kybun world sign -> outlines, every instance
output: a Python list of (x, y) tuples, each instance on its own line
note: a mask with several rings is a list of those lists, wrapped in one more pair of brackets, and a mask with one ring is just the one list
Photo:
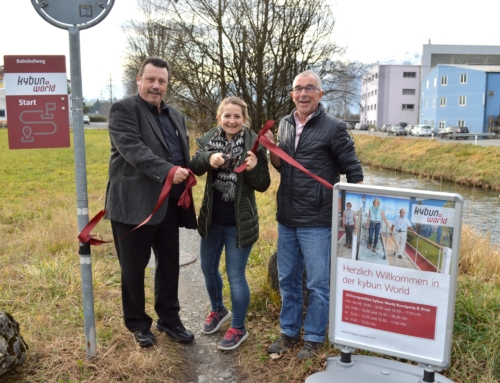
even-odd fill
[(61, 55), (53, 56), (12, 56), (6, 55), (4, 59), (6, 104), (8, 117), (8, 127), (9, 149), (61, 148), (70, 146), (69, 117), (69, 101), (66, 70), (65, 57)]

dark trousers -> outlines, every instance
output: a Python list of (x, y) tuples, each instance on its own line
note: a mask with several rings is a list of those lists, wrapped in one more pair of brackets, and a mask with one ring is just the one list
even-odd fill
[(169, 200), (167, 214), (161, 223), (157, 225), (146, 225), (139, 228), (122, 237), (136, 226), (113, 221), (111, 222), (116, 249), (121, 268), (122, 288), (122, 301), (125, 325), (132, 332), (148, 329), (152, 326), (152, 319), (145, 311), (145, 293), (144, 288), (145, 270), (151, 255), (151, 248), (154, 253), (156, 262), (154, 282), (155, 302), (155, 312), (166, 327), (175, 327), (181, 324), (179, 316), (180, 307), (178, 297), (179, 265), (179, 208), (176, 200)]
[(345, 225), (346, 239), (346, 244), (351, 245), (352, 245), (352, 241), (353, 235), (354, 225)]

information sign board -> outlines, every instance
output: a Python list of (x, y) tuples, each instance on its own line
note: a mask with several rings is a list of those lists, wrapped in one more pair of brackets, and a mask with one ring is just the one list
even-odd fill
[(4, 78), (7, 112), (9, 117), (8, 126), (9, 149), (59, 148), (70, 146), (69, 120), (69, 108), (65, 56), (60, 55), (54, 56), (45, 55), (39, 56), (14, 56), (6, 55), (4, 59), (4, 67), (5, 73)]
[[(450, 360), (462, 211), (462, 197), (456, 194), (345, 184), (336, 184), (334, 192), (333, 226), (332, 260), (329, 341), (336, 345), (362, 349), (411, 360), (440, 368), (448, 367)], [(347, 228), (347, 220), (352, 228)]]

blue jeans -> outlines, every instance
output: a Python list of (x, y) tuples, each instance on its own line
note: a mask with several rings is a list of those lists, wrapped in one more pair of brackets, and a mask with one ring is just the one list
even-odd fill
[(216, 312), (224, 309), (223, 298), (223, 283), (219, 268), (220, 261), (223, 248), (225, 248), (226, 262), (226, 269), (230, 286), (233, 315), (231, 327), (238, 328), (244, 328), (245, 319), (250, 299), (250, 291), (245, 274), (248, 259), (252, 246), (248, 246), (241, 248), (236, 248), (236, 227), (221, 226), (212, 222), (206, 239), (201, 238), (200, 249), (200, 255), (201, 267), (204, 277), (207, 290), (211, 303), (211, 309)]
[[(300, 227), (292, 228), (278, 223), (278, 272), (282, 302), (282, 307), (280, 315), (280, 322), (281, 332), (293, 338), (299, 338), (302, 325), (304, 323), (304, 341), (324, 342), (328, 320), (329, 310), (331, 239), (331, 227)], [(303, 304), (302, 275), (305, 266), (307, 276), (306, 285), (310, 292), (305, 320), (303, 323)]]
[[(373, 247), (376, 248), (377, 246), (379, 235), (381, 225), (380, 222), (374, 222), (370, 221), (369, 228), (369, 234), (368, 245), (371, 245), (373, 241)], [(373, 235), (375, 232), (375, 237), (373, 240)]]

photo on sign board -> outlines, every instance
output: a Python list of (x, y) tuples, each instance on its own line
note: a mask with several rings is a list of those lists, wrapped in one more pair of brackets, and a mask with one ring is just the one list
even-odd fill
[(455, 202), (432, 199), (413, 198), (366, 194), (343, 191), (339, 194), (338, 207), (338, 229), (337, 256), (344, 258), (360, 261), (424, 271), (449, 274), (452, 249)]

